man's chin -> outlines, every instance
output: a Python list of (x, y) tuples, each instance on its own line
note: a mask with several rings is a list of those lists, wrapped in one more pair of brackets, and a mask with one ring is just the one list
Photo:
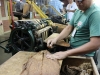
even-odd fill
[(79, 7), (80, 10), (84, 10), (84, 8), (83, 7)]

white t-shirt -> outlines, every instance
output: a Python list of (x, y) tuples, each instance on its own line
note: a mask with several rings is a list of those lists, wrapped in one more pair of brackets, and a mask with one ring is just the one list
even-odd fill
[[(73, 4), (68, 4), (66, 8), (66, 10), (73, 10), (78, 9), (78, 8), (75, 2), (71, 3)], [(67, 12), (67, 20), (69, 20), (69, 22), (72, 18), (74, 14), (74, 12)]]

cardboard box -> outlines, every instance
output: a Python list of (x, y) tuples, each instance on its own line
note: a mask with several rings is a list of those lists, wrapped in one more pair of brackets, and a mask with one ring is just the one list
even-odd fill
[(76, 66), (76, 67), (80, 65), (81, 64), (86, 63), (90, 63), (92, 65), (93, 69), (93, 74), (91, 75), (99, 75), (99, 73), (97, 69), (96, 65), (92, 57), (85, 57), (75, 56), (71, 56), (63, 60), (61, 68), (62, 67), (65, 65), (72, 66)]

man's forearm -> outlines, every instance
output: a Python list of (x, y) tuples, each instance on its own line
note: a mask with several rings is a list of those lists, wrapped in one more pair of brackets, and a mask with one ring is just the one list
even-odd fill
[(69, 26), (65, 26), (67, 27), (63, 29), (63, 30), (57, 38), (59, 40), (61, 40), (69, 36), (73, 29), (74, 28), (70, 25), (67, 25)]
[(66, 10), (69, 12), (75, 12), (75, 10)]
[(61, 10), (62, 14), (66, 14), (65, 13), (64, 9)]
[(66, 52), (68, 56), (77, 55), (81, 55), (86, 54), (90, 52), (92, 52), (98, 49), (100, 45), (100, 43), (90, 42), (87, 43), (77, 48), (66, 51)]

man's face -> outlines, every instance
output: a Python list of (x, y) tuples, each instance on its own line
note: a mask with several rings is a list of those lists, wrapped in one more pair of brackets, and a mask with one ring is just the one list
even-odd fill
[(72, 3), (74, 1), (72, 0), (68, 0), (69, 3)]
[(79, 9), (84, 11), (88, 9), (91, 5), (92, 4), (92, 0), (75, 0), (77, 5)]

